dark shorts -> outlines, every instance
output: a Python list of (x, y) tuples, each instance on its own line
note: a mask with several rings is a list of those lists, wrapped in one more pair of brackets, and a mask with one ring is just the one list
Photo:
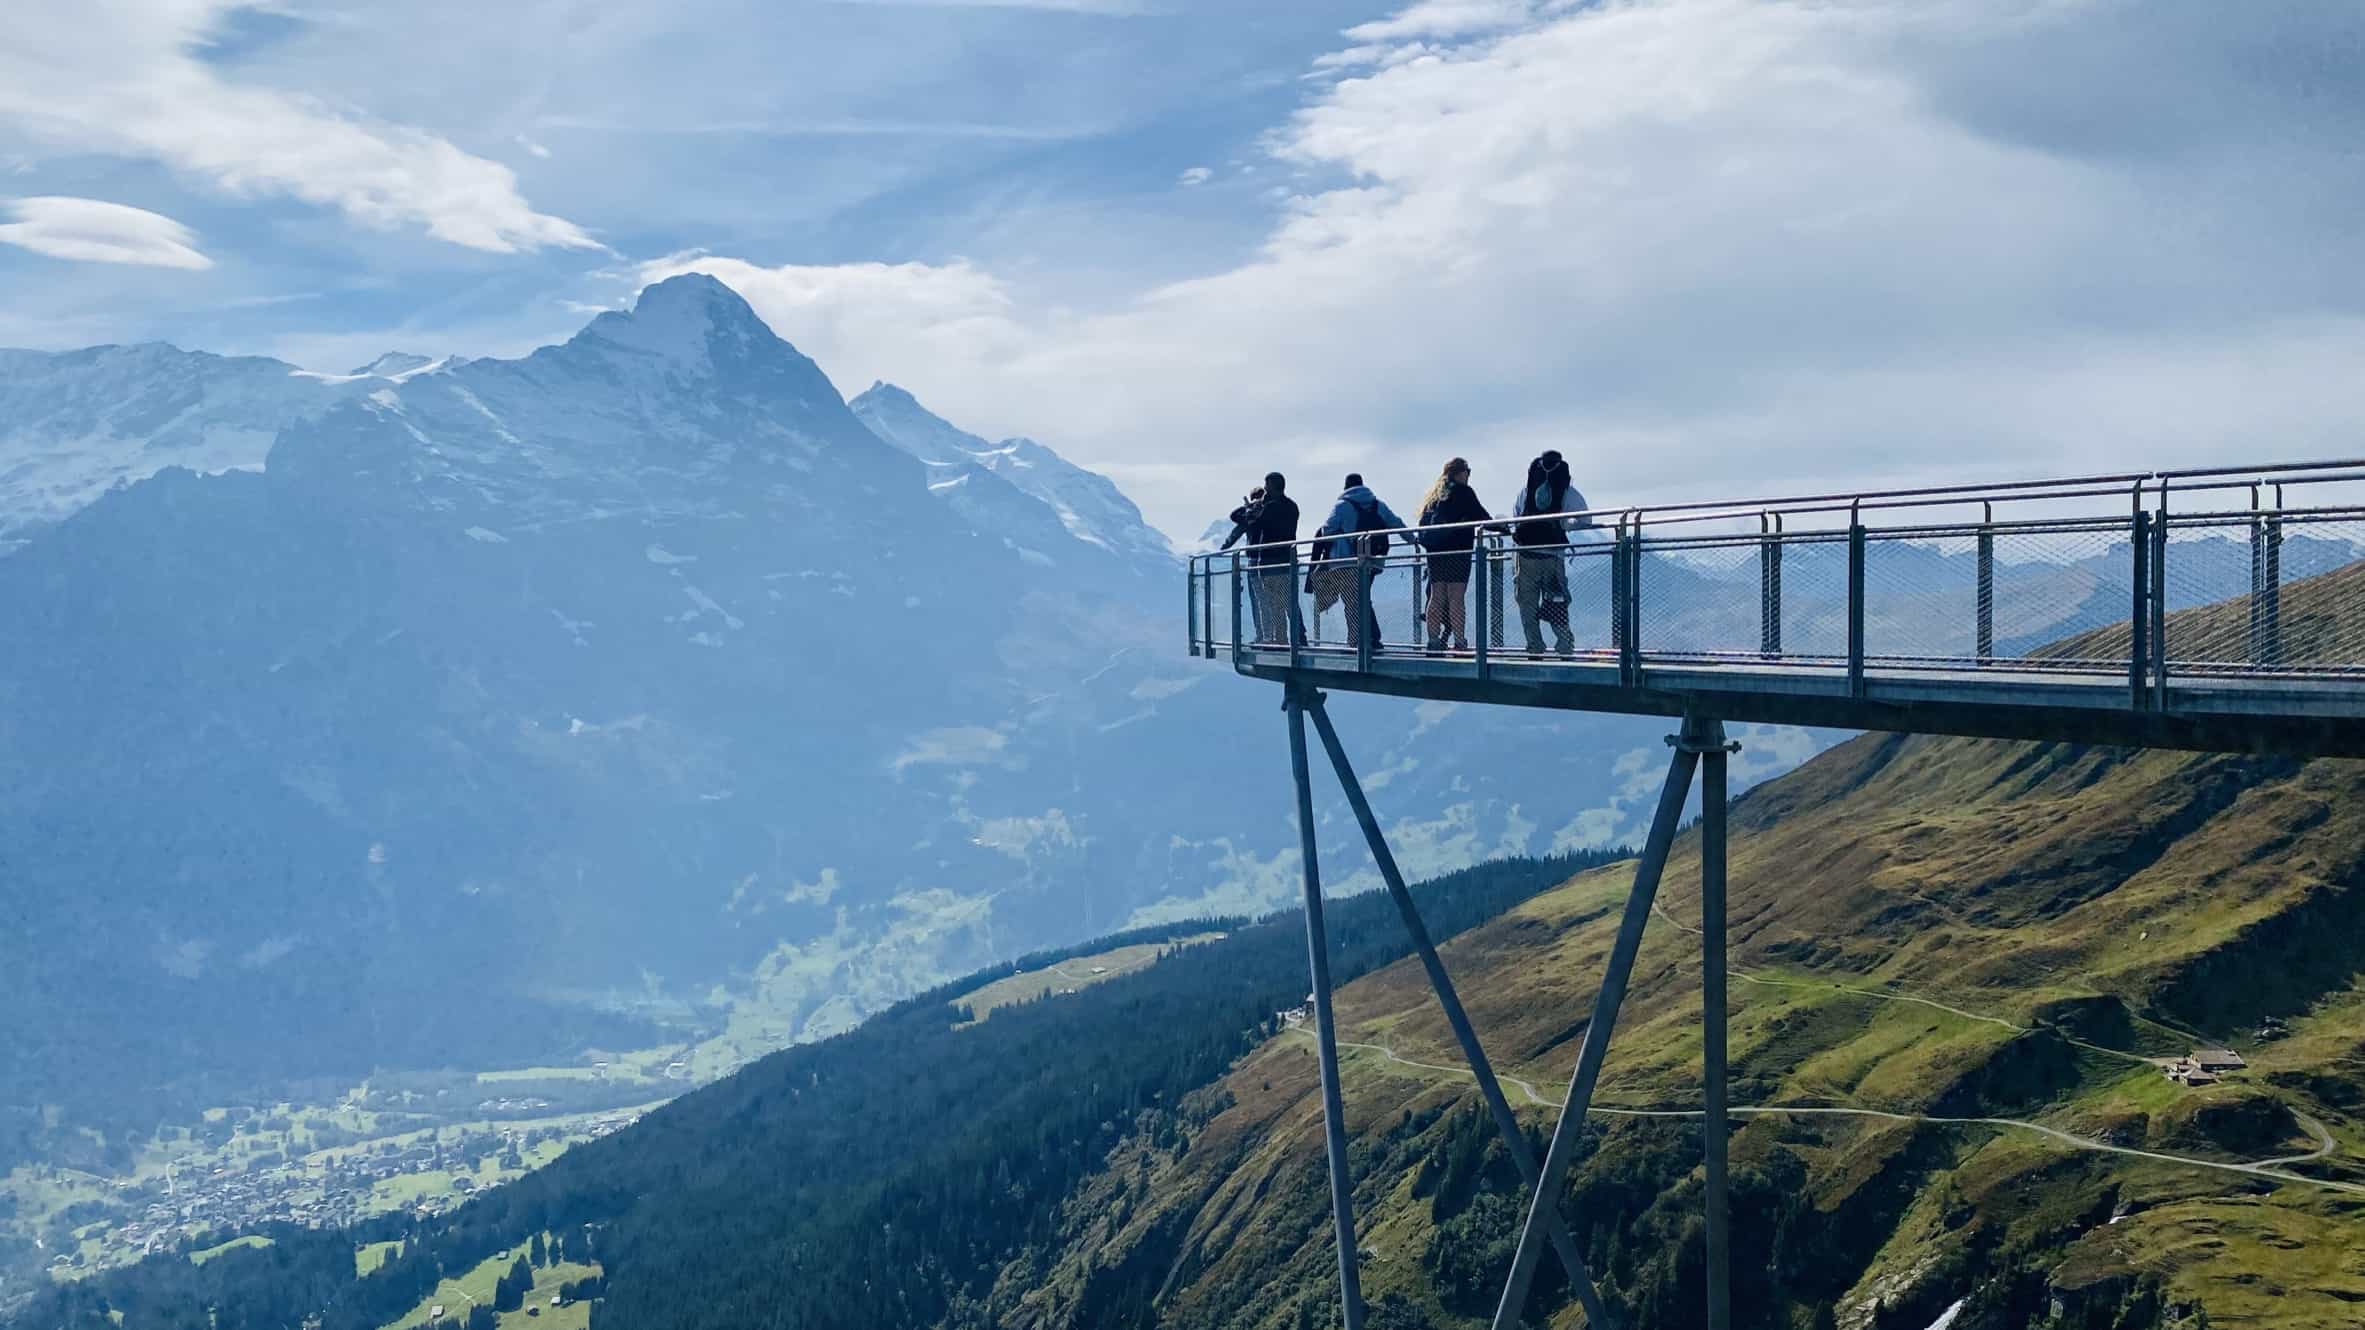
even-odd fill
[(1428, 558), (1427, 564), (1429, 577), (1433, 583), (1465, 584), (1470, 580), (1472, 555), (1467, 552), (1431, 554)]

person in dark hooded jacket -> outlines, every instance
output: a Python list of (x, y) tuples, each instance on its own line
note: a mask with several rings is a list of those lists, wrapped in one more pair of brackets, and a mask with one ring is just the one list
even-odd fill
[(1589, 519), (1554, 515), (1584, 513), (1586, 505), (1582, 495), (1573, 488), (1569, 466), (1557, 451), (1548, 450), (1529, 464), (1526, 482), (1514, 507), (1513, 516), (1524, 519), (1513, 524), (1513, 541), (1519, 548), (1515, 590), (1527, 652), (1544, 653), (1542, 626), (1552, 627), (1557, 654), (1571, 655), (1575, 647), (1569, 621), (1569, 591), (1566, 566), (1569, 529), (1590, 524)]
[(1471, 579), (1472, 551), (1478, 533), (1476, 527), (1454, 527), (1449, 524), (1487, 521), (1491, 516), (1470, 485), (1471, 468), (1467, 460), (1457, 457), (1449, 460), (1424, 500), (1419, 522), (1424, 528), (1445, 523), (1448, 529), (1422, 533), (1429, 582), (1425, 613), (1428, 649), (1434, 652), (1448, 648), (1467, 650), (1466, 621), (1467, 586)]

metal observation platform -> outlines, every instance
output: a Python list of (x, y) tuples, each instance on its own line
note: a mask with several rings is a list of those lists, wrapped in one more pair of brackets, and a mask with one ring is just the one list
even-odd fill
[[(1727, 721), (2293, 756), (2365, 757), (2365, 460), (1680, 504), (1376, 532), (1199, 554), (1189, 562), (1189, 651), (1283, 686), (1301, 834), (1306, 920), (1344, 1324), (1363, 1322), (1307, 750), (1310, 717), (1507, 1149), (1532, 1194), (1493, 1327), (1516, 1327), (1543, 1247), (1554, 1249), (1592, 1326), (1614, 1326), (1556, 1203), (1607, 1050), (1641, 939), (1695, 776), (1701, 781), (1706, 1325), (1729, 1330), (1726, 1024)], [(1428, 934), (1322, 700), (1324, 688), (1437, 700), (1681, 718), (1670, 764), (1557, 1125), (1540, 1162), (1533, 1156)]]

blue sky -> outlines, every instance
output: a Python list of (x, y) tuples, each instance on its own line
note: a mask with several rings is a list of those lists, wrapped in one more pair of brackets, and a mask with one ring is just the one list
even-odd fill
[(1546, 445), (1576, 456), (1596, 499), (2310, 455), (2356, 447), (2365, 338), (2365, 8), (2340, 0), (1598, 0), (1262, 0), (847, 0), (633, 6), (583, 1), (229, 4), (214, 0), (18, 0), (0, 58), (0, 345), (57, 347), (151, 338), (341, 370), (389, 349), (507, 355), (562, 337), (654, 276), (699, 267), (730, 280), (849, 393), (889, 376), (980, 433), (1029, 433), (1117, 476), (1169, 530), (1188, 534), (1268, 465), (1298, 469), (1318, 493), (1353, 466), (1407, 499), (1451, 452), (1477, 460), (1482, 491)]

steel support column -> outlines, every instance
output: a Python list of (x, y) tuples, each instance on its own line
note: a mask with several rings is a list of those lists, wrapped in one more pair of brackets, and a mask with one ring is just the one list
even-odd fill
[(1362, 1330), (1363, 1310), (1359, 1287), (1358, 1250), (1353, 1224), (1352, 1198), (1331, 1000), (1331, 985), (1305, 732), (1305, 710), (1311, 690), (1292, 684), (1285, 698), (1303, 863), (1304, 906), (1333, 1216), (1337, 1243), (1343, 1322), (1346, 1330)]
[[(1308, 709), (1345, 794), (1446, 1017), (1511, 1158), (1526, 1185), (1536, 1187), (1540, 1176), (1536, 1161), (1422, 919), (1319, 694), (1315, 694)], [(1606, 1330), (1615, 1324), (1602, 1303), (1590, 1273), (1556, 1205), (1546, 1207), (1547, 1235), (1560, 1258), (1592, 1328)]]
[(1710, 720), (1700, 725), (1696, 737), (1687, 729), (1685, 742), (1696, 742), (1701, 759), (1701, 898), (1703, 1061), (1705, 1095), (1704, 1142), (1707, 1330), (1730, 1330), (1728, 1175), (1727, 1027), (1727, 791), (1728, 755), (1736, 746), (1727, 743), (1721, 722)]
[(1682, 736), (1671, 737), (1675, 750), (1584, 1038), (1562, 1111), (1541, 1165), (1539, 1180), (1515, 1249), (1512, 1268), (1492, 1323), (1493, 1330), (1513, 1330), (1518, 1325), (1539, 1255), (1543, 1216), (1552, 1211), (1589, 1107), (1647, 921), (1699, 760), (1700, 723), (1687, 718)]
[(1981, 665), (1992, 663), (1994, 656), (1994, 606), (1995, 534), (1991, 526), (1983, 525), (1976, 536), (1976, 617), (1975, 638), (1976, 658)]

